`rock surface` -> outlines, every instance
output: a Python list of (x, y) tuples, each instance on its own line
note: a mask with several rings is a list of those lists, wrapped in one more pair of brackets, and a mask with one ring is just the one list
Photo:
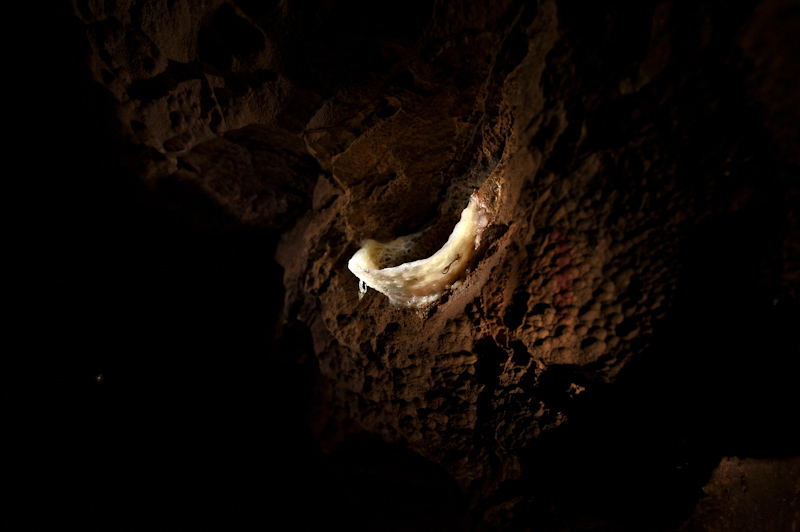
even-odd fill
[(725, 457), (714, 471), (708, 485), (703, 490), (706, 497), (699, 502), (692, 516), (680, 530), (688, 532), (715, 531), (720, 530), (741, 531), (768, 529), (789, 530), (796, 528), (800, 514), (797, 495), (800, 491), (800, 461), (796, 458), (790, 459), (750, 460), (733, 457)]
[[(148, 509), (167, 506), (176, 522), (266, 525), (291, 517), (297, 529), (404, 530), (723, 530), (699, 496), (723, 456), (780, 458), (800, 455), (794, 431), (800, 399), (794, 376), (800, 367), (800, 226), (798, 221), (800, 88), (797, 3), (780, 0), (756, 2), (438, 2), (315, 2), (75, 0), (64, 17), (62, 67), (74, 105), (63, 114), (64, 159), (87, 177), (65, 186), (78, 213), (53, 239), (69, 260), (61, 275), (76, 280), (95, 311), (80, 371), (88, 386), (78, 400), (79, 425), (94, 443), (81, 466), (58, 466), (113, 489), (89, 496), (104, 511), (86, 510), (79, 519), (135, 527), (154, 523)], [(472, 193), (487, 182), (496, 184), (496, 209), (474, 265), (437, 305), (419, 312), (396, 308), (374, 290), (359, 299), (358, 282), (345, 265), (366, 237), (383, 241), (425, 230), (409, 261), (430, 255), (444, 243)], [(746, 471), (763, 495), (774, 489), (796, 509), (798, 491), (787, 479), (772, 483), (772, 466)], [(758, 501), (733, 499), (731, 511), (780, 526), (799, 519), (787, 509), (766, 513)], [(69, 338), (80, 339), (88, 317), (78, 312), (62, 325)]]

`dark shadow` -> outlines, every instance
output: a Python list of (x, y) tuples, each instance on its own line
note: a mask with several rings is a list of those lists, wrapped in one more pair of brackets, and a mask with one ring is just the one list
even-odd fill
[(351, 437), (325, 459), (325, 483), (322, 487), (319, 502), (327, 521), (327, 526), (334, 530), (350, 530), (356, 532), (454, 532), (467, 530), (467, 503), (458, 486), (449, 474), (428, 460), (402, 446), (389, 444), (366, 437)]
[(125, 140), (116, 121), (112, 96), (90, 79), (85, 59), (89, 52), (83, 27), (64, 12), (52, 73), (60, 81), (59, 105), (48, 118), (53, 147), (32, 173), (38, 178), (57, 176), (37, 194), (37, 208), (45, 213), (43, 226), (30, 236), (26, 258), (33, 279), (19, 314), (27, 317), (26, 350), (47, 388), (25, 406), (35, 410), (15, 433), (35, 461), (27, 467), (32, 500), (47, 501), (25, 523), (47, 520), (86, 529), (140, 530), (144, 528), (212, 529), (219, 530), (266, 528), (287, 515), (297, 516), (300, 529), (321, 529), (321, 524), (305, 513), (319, 462), (316, 448), (302, 421), (316, 369), (310, 356), (306, 365), (294, 364), (309, 347), (306, 333), (273, 337), (283, 298), (283, 272), (273, 258), (279, 231), (243, 226), (205, 196), (182, 191), (178, 209), (165, 190), (148, 189), (135, 175), (143, 154)]

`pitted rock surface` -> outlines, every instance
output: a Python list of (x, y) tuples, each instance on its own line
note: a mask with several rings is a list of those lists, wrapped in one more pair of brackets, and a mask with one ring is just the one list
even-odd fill
[[(797, 7), (790, 2), (620, 2), (584, 4), (572, 2), (304, 2), (75, 0), (71, 21), (88, 57), (87, 81), (112, 108), (113, 163), (131, 177), (133, 229), (128, 243), (136, 260), (118, 270), (145, 278), (133, 302), (147, 309), (173, 285), (177, 299), (153, 314), (154, 329), (174, 347), (129, 363), (145, 374), (150, 364), (198, 368), (199, 380), (177, 378), (193, 394), (218, 387), (236, 392), (221, 401), (213, 427), (232, 410), (233, 440), (276, 431), (286, 441), (277, 477), (292, 487), (279, 500), (298, 512), (298, 526), (329, 522), (358, 530), (657, 530), (703, 530), (697, 494), (723, 456), (798, 455), (798, 442), (778, 427), (799, 399), (787, 376), (798, 368), (798, 142), (791, 126), (799, 117), (800, 76), (788, 66), (797, 48)], [(497, 211), (465, 280), (430, 308), (414, 311), (394, 307), (374, 289), (359, 299), (358, 282), (346, 265), (366, 237), (384, 241), (424, 230), (410, 261), (428, 256), (443, 245), (471, 194), (489, 179), (498, 182)], [(736, 434), (739, 415), (755, 414), (764, 436)], [(213, 384), (218, 369), (234, 367), (244, 376), (241, 390), (231, 375)], [(754, 386), (752, 405), (736, 393)], [(269, 387), (268, 398), (242, 389)], [(273, 522), (271, 509), (258, 522)]]

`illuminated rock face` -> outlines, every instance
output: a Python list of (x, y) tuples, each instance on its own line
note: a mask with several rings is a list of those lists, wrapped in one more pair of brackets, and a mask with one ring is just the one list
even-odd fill
[[(797, 408), (798, 228), (797, 69), (793, 69), (791, 12), (782, 1), (719, 6), (711, 2), (315, 2), (76, 1), (61, 30), (76, 56), (55, 78), (73, 88), (63, 108), (68, 120), (47, 119), (82, 176), (78, 227), (55, 224), (79, 266), (52, 277), (72, 287), (93, 286), (92, 313), (63, 312), (79, 332), (92, 324), (97, 365), (118, 359), (105, 346), (120, 347), (118, 365), (96, 371), (105, 387), (132, 372), (118, 399), (127, 437), (97, 441), (180, 442), (168, 456), (185, 461), (184, 473), (232, 456), (241, 471), (260, 459), (282, 465), (276, 484), (289, 486), (269, 517), (288, 507), (299, 520), (323, 516), (296, 528), (386, 529), (435, 530), (571, 529), (593, 522), (606, 529), (675, 529), (690, 515), (699, 489), (722, 456), (800, 454), (783, 426)], [(222, 482), (250, 502), (261, 483)], [(128, 467), (153, 472), (161, 462), (138, 457)], [(112, 446), (102, 458), (111, 463), (133, 453)], [(219, 451), (211, 434), (236, 434)], [(182, 480), (186, 494), (210, 482)], [(265, 454), (275, 439), (284, 445), (280, 455)], [(757, 435), (740, 430), (743, 417)], [(108, 470), (99, 457), (92, 471)]]

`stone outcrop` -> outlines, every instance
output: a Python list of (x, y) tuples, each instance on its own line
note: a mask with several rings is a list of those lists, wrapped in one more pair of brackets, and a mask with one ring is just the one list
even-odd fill
[[(797, 6), (788, 1), (722, 2), (315, 2), (75, 0), (68, 26), (82, 66), (74, 86), (89, 87), (100, 119), (87, 125), (81, 139), (105, 142), (80, 203), (109, 233), (84, 235), (88, 257), (112, 257), (110, 265), (80, 273), (99, 303), (122, 309), (115, 318), (100, 318), (110, 346), (130, 341), (120, 355), (91, 354), (85, 370), (110, 391), (104, 402), (125, 405), (113, 414), (138, 444), (124, 447), (136, 465), (155, 452), (166, 465), (151, 470), (152, 477), (201, 479), (180, 485), (236, 484), (233, 506), (243, 522), (275, 523), (284, 508), (301, 528), (330, 522), (354, 530), (667, 530), (716, 530), (704, 506), (693, 511), (700, 491), (723, 456), (795, 457), (800, 449), (789, 428), (800, 402), (792, 378), (798, 364), (798, 140)], [(346, 264), (366, 238), (384, 241), (424, 230), (408, 260), (426, 257), (443, 245), (472, 193), (489, 180), (496, 183), (496, 211), (462, 283), (425, 310), (398, 309), (374, 289), (359, 299), (358, 281)], [(101, 476), (106, 483), (127, 482), (136, 466), (114, 466)], [(260, 491), (267, 483), (283, 493), (271, 496)], [(122, 459), (106, 449), (105, 464)], [(126, 505), (105, 493), (113, 509)], [(251, 468), (240, 483), (234, 472)]]

